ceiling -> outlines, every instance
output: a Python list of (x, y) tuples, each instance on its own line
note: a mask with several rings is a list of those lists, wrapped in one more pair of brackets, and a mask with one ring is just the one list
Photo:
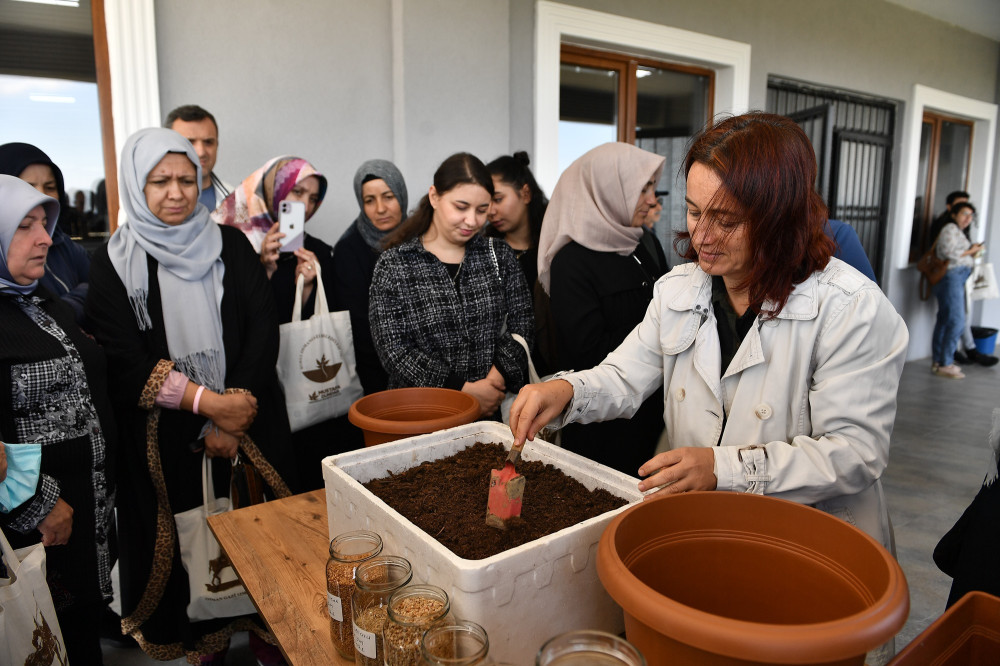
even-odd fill
[(887, 1), (932, 17), (994, 40), (1000, 42), (1000, 0), (887, 0)]
[[(44, 30), (80, 34), (89, 34), (91, 30), (90, 21), (90, 0), (81, 0), (79, 9), (11, 0), (0, 0), (0, 25), (25, 29)], [(1000, 0), (885, 0), (894, 4), (899, 5), (1000, 42)]]

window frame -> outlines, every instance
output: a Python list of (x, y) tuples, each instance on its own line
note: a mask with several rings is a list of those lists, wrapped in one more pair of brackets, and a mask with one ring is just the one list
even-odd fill
[(623, 53), (564, 42), (560, 44), (560, 65), (573, 65), (611, 70), (618, 72), (618, 125), (616, 129), (618, 141), (635, 145), (638, 100), (637, 71), (640, 66), (708, 77), (707, 104), (707, 116), (709, 120), (714, 117), (715, 91), (715, 78), (716, 72), (712, 69)]

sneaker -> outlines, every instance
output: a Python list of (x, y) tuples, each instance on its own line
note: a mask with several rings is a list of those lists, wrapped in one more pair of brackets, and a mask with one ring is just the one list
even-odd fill
[(971, 364), (976, 361), (972, 355), (976, 350), (966, 351), (956, 349), (954, 356), (954, 362), (963, 365)]
[(931, 372), (936, 374), (937, 371), (940, 366), (940, 364), (936, 362), (932, 362)]
[(942, 377), (954, 379), (962, 379), (966, 377), (956, 365), (952, 364), (953, 365), (939, 366), (933, 370), (935, 375)]
[(996, 356), (984, 354), (975, 349), (968, 349), (966, 353), (970, 362), (976, 363), (985, 367), (991, 367), (1000, 361)]

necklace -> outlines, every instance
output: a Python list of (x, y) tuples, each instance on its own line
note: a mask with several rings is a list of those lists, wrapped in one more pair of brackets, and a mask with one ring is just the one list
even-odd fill
[(462, 260), (458, 263), (458, 268), (452, 278), (453, 285), (457, 285), (458, 278), (464, 265), (464, 261), (465, 257), (463, 256)]

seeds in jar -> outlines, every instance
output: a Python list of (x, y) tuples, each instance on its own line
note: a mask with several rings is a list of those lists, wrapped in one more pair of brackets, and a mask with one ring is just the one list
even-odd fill
[[(328, 608), (330, 616), (331, 637), (338, 652), (346, 658), (354, 658), (354, 645), (352, 629), (353, 619), (351, 604), (354, 588), (354, 565), (349, 563), (335, 563), (327, 567)], [(360, 555), (355, 559), (361, 559)]]
[(444, 603), (437, 599), (418, 596), (402, 598), (392, 606), (393, 615), (407, 624), (399, 624), (390, 620), (385, 626), (386, 665), (391, 666), (419, 666), (423, 663), (420, 646), (421, 636), (435, 620), (439, 619), (444, 609)]
[[(374, 636), (375, 657), (372, 658), (365, 654), (365, 650), (360, 648), (356, 642), (355, 663), (360, 666), (384, 666), (383, 632), (387, 618), (387, 611), (384, 607), (374, 606), (365, 609), (355, 620), (356, 628)], [(354, 635), (356, 641), (361, 637)]]

